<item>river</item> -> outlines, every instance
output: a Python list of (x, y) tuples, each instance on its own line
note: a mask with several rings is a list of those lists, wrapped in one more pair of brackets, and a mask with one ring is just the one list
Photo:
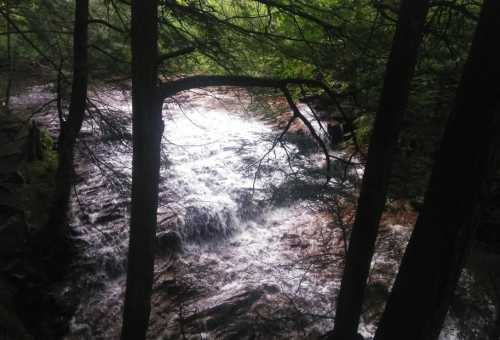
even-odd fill
[[(252, 99), (247, 92), (220, 90), (214, 91), (199, 91), (181, 95), (166, 102), (164, 110), (165, 129), (162, 145), (162, 160), (158, 214), (157, 251), (149, 339), (315, 339), (332, 327), (335, 305), (334, 299), (338, 292), (345, 249), (343, 224), (352, 221), (352, 204), (355, 200), (355, 184), (362, 172), (360, 168), (347, 170), (343, 162), (333, 160), (332, 179), (326, 185), (324, 156), (308, 134), (295, 131), (276, 144), (281, 129), (272, 117), (252, 108)], [(74, 313), (66, 339), (115, 339), (119, 337), (125, 284), (126, 253), (128, 244), (128, 215), (131, 168), (131, 109), (128, 89), (101, 89), (91, 95), (93, 105), (82, 130), (76, 162), (77, 182), (74, 189), (71, 217), (71, 225), (79, 252), (65, 280), (54, 289), (58, 300)], [(411, 230), (408, 225), (387, 222), (381, 229), (371, 274), (360, 332), (368, 338), (372, 335)], [(56, 134), (57, 122), (52, 110), (38, 114), (37, 119)], [(453, 320), (449, 318), (441, 339), (459, 339)], [(34, 101), (50, 98), (45, 87), (39, 86), (30, 90)], [(304, 115), (314, 120), (308, 107), (300, 105)], [(30, 103), (30, 96), (17, 102)], [(331, 152), (342, 159), (342, 152)], [(315, 122), (317, 133), (322, 131)]]

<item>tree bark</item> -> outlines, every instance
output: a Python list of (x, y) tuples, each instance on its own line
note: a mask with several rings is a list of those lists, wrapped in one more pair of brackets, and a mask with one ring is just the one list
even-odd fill
[(484, 200), (485, 182), (494, 165), (495, 136), (500, 135), (500, 87), (497, 82), (500, 77), (500, 51), (496, 46), (500, 29), (500, 2), (496, 0), (486, 0), (484, 5), (462, 78), (458, 88), (452, 112), (448, 122), (427, 190), (422, 212), (419, 216), (386, 307), (374, 339), (393, 339), (422, 340), (437, 339), (446, 315), (480, 216), (480, 207)]
[[(66, 243), (69, 232), (67, 217), (70, 206), (71, 189), (73, 177), (73, 164), (75, 144), (83, 122), (86, 106), (88, 82), (88, 53), (87, 49), (88, 37), (88, 24), (89, 4), (88, 0), (77, 0), (75, 10), (75, 18), (73, 44), (73, 77), (69, 111), (67, 119), (61, 122), (60, 133), (58, 141), (58, 166), (56, 175), (55, 188), (53, 202), (49, 216), (45, 233), (51, 237), (55, 237), (57, 241), (61, 241)], [(56, 249), (60, 246), (56, 243)]]
[(5, 10), (7, 18), (6, 23), (6, 42), (7, 54), (8, 70), (6, 87), (4, 105), (7, 112), (11, 111), (10, 110), (10, 102), (12, 83), (12, 79), (14, 71), (14, 61), (12, 55), (12, 45), (10, 18), (10, 2), (11, 1), (7, 0), (5, 6)]
[(158, 193), (161, 139), (163, 131), (162, 110), (163, 99), (159, 95), (157, 64), (158, 64), (157, 30), (157, 0), (133, 0), (132, 5), (132, 88), (133, 134), (132, 195), (127, 280), (121, 340), (137, 340), (144, 339), (148, 328), (150, 309), (150, 301), (153, 281), (154, 259), (154, 242), (157, 219)]
[(343, 340), (359, 339), (357, 332), (365, 289), (381, 216), (384, 208), (392, 163), (398, 140), (402, 118), (407, 107), (410, 85), (417, 59), (417, 54), (429, 5), (429, 0), (416, 1), (402, 0), (398, 22), (392, 48), (387, 65), (383, 88), (369, 147), (367, 163), (361, 189), (355, 221), (350, 240), (341, 287), (337, 302), (334, 330), (330, 339)]

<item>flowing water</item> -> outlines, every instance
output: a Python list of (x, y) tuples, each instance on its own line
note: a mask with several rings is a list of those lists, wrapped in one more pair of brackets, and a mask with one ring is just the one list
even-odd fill
[[(158, 216), (157, 253), (151, 317), (148, 339), (314, 339), (332, 327), (335, 296), (338, 292), (344, 252), (343, 231), (333, 217), (336, 210), (354, 199), (352, 184), (359, 175), (359, 169), (345, 172), (343, 162), (333, 163), (334, 179), (325, 185), (325, 161), (315, 143), (304, 133), (289, 133), (282, 143), (275, 143), (281, 132), (274, 121), (261, 113), (247, 112), (251, 99), (244, 93), (219, 91), (184, 94), (166, 103)], [(56, 289), (59, 301), (75, 312), (66, 339), (116, 339), (119, 335), (125, 282), (131, 155), (130, 99), (127, 91), (101, 91), (92, 96), (95, 105), (82, 130), (77, 161), (78, 182), (75, 186), (72, 213), (72, 229), (81, 253), (71, 268), (66, 280)], [(409, 235), (408, 227), (389, 225), (382, 230), (372, 271), (361, 331), (367, 337), (373, 334), (375, 321), (380, 314), (387, 291)], [(56, 132), (57, 124), (52, 113), (37, 118)], [(443, 339), (456, 339), (454, 326), (449, 322)], [(300, 108), (312, 120), (312, 114), (305, 106)], [(337, 202), (335, 207), (324, 202)]]
[[(158, 215), (158, 236), (155, 286), (150, 331), (150, 338), (233, 338), (268, 335), (304, 337), (306, 333), (320, 332), (332, 319), (332, 299), (339, 283), (332, 273), (318, 276), (319, 271), (311, 269), (312, 261), (303, 260), (308, 256), (318, 256), (322, 251), (330, 266), (339, 260), (343, 249), (338, 233), (323, 210), (319, 196), (335, 187), (335, 180), (325, 185), (324, 158), (309, 136), (298, 134), (276, 145), (275, 140), (281, 131), (273, 121), (246, 111), (250, 98), (219, 92), (215, 95), (206, 92), (188, 95), (166, 104), (164, 116), (165, 121)], [(129, 101), (115, 92), (106, 98), (102, 93), (97, 101), (106, 102), (107, 111), (103, 115), (122, 112), (124, 131), (110, 133), (109, 128), (88, 122), (82, 132), (82, 145), (77, 170), (80, 180), (76, 186), (73, 209), (75, 237), (83, 244), (84, 255), (76, 262), (60, 300), (79, 301), (68, 339), (87, 338), (116, 338), (119, 331), (124, 285), (127, 241), (127, 194), (131, 160), (130, 147), (115, 135), (130, 136)], [(167, 248), (182, 248), (174, 257)], [(337, 246), (323, 246), (336, 238)]]

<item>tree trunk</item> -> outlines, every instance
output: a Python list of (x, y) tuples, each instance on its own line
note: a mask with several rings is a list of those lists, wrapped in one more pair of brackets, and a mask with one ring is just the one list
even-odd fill
[[(88, 36), (88, 28), (89, 4), (88, 0), (76, 0), (73, 45), (73, 77), (69, 113), (66, 121), (61, 121), (60, 134), (58, 142), (58, 166), (57, 170), (53, 203), (52, 205), (46, 230), (46, 235), (53, 237), (57, 240), (65, 243), (69, 233), (68, 226), (67, 216), (70, 205), (71, 189), (73, 177), (73, 161), (75, 144), (83, 122), (86, 105), (88, 81), (88, 54), (87, 50)], [(55, 247), (60, 247), (57, 243)]]
[(14, 71), (14, 61), (12, 55), (12, 41), (10, 29), (11, 29), (10, 20), (10, 2), (11, 1), (7, 0), (5, 4), (5, 10), (7, 18), (6, 23), (6, 30), (7, 34), (6, 41), (8, 69), (7, 80), (5, 92), (5, 99), (3, 105), (5, 106), (6, 112), (10, 112), (10, 102), (12, 83), (12, 79)]
[(403, 0), (400, 9), (400, 13), (392, 48), (387, 65), (383, 88), (369, 147), (368, 157), (362, 184), (355, 221), (352, 232), (337, 306), (334, 329), (331, 339), (351, 340), (359, 338), (357, 332), (364, 294), (380, 220), (384, 207), (392, 163), (398, 139), (402, 118), (407, 107), (410, 85), (417, 59), (417, 54), (421, 39), (425, 20), (429, 4), (428, 0), (417, 1)]
[(159, 95), (157, 67), (158, 56), (157, 39), (157, 0), (133, 0), (132, 5), (132, 95), (133, 117), (133, 150), (132, 193), (131, 213), (127, 281), (121, 340), (139, 340), (145, 338), (149, 321), (151, 291), (152, 293), (154, 255), (154, 242), (157, 219), (158, 192), (161, 139), (163, 131), (163, 123), (161, 114), (163, 102)]
[(497, 82), (500, 77), (500, 50), (496, 46), (500, 29), (500, 2), (496, 0), (486, 0), (456, 96), (453, 110), (449, 119), (427, 190), (423, 209), (417, 221), (388, 302), (377, 331), (375, 339), (393, 339), (422, 340), (437, 339), (446, 315), (480, 216), (480, 208), (484, 199), (485, 183), (490, 172), (494, 167), (494, 139), (499, 133), (500, 87)]

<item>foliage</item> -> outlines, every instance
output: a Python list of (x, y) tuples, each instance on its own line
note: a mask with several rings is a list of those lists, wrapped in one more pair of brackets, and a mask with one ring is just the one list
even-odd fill
[(355, 133), (356, 137), (358, 141), (364, 148), (365, 150), (368, 145), (371, 131), (373, 124), (374, 117), (371, 115), (363, 115), (359, 117), (354, 121), (354, 123), (356, 128)]
[[(342, 98), (341, 104), (347, 112), (359, 118), (355, 124), (358, 129), (356, 133), (363, 148), (367, 147), (373, 116), (377, 109), (378, 98), (398, 12), (398, 1), (365, 1), (333, 0), (296, 1), (280, 0), (233, 0), (215, 1), (168, 0), (160, 2), (159, 43), (160, 56), (191, 48), (189, 52), (164, 60), (159, 66), (163, 77), (170, 78), (188, 74), (240, 74), (271, 77), (298, 77), (322, 79), (331, 85)], [(449, 2), (436, 2), (431, 9), (410, 103), (397, 157), (394, 189), (403, 183), (411, 183), (415, 187), (390, 191), (393, 196), (414, 199), (421, 196), (436, 147), (451, 100), (478, 15), (481, 2), (474, 0), (457, 0)], [(10, 0), (10, 17), (20, 30), (29, 33), (12, 35), (16, 64), (17, 68), (33, 65), (55, 80), (59, 64), (67, 76), (62, 80), (69, 82), (71, 58), (73, 2), (60, 0), (26, 1)], [(90, 72), (93, 77), (107, 79), (116, 75), (121, 76), (129, 73), (131, 57), (129, 47), (130, 7), (125, 1), (95, 0), (90, 2), (91, 19), (89, 29)], [(6, 44), (0, 43), (0, 56), (4, 56)], [(6, 2), (2, 0), (0, 7), (4, 12)]]

